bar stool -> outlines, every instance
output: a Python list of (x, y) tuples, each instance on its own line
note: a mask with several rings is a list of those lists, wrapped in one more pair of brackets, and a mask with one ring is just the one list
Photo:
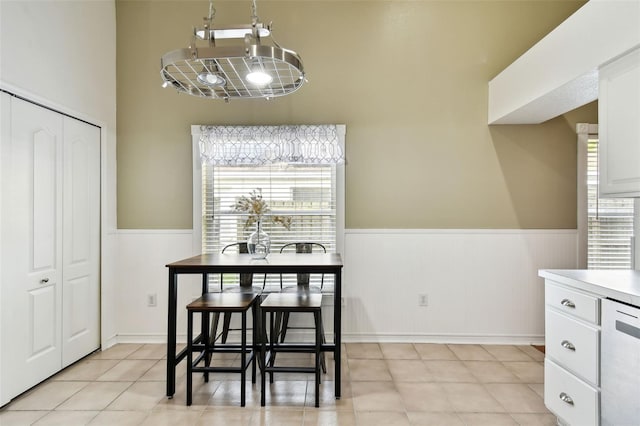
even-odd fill
[[(307, 273), (298, 273), (296, 277), (296, 285), (292, 286), (284, 286), (283, 274), (280, 274), (280, 284), (281, 292), (289, 293), (298, 292), (303, 292), (322, 293), (324, 284), (324, 274), (320, 274), (320, 285), (311, 285), (311, 274)], [(280, 253), (291, 252), (294, 248), (296, 254), (307, 254), (316, 252), (327, 253), (326, 247), (322, 244), (315, 242), (293, 242), (282, 246)], [(276, 325), (279, 331), (279, 338), (281, 342), (284, 342), (288, 329), (309, 329), (309, 327), (301, 326), (293, 327), (289, 326), (289, 313), (276, 315)], [(322, 353), (321, 360), (322, 372), (326, 374), (327, 371), (324, 353)], [(321, 330), (323, 340), (322, 343), (326, 343), (325, 339), (324, 330)]]
[[(192, 375), (195, 371), (204, 373), (204, 381), (208, 382), (209, 374), (214, 372), (241, 373), (241, 406), (245, 406), (246, 383), (246, 369), (250, 363), (252, 367), (252, 383), (256, 383), (256, 367), (255, 360), (256, 335), (254, 332), (251, 344), (247, 345), (247, 312), (251, 307), (253, 320), (253, 329), (257, 330), (258, 315), (257, 310), (259, 296), (254, 293), (207, 293), (187, 305), (188, 316), (187, 321), (187, 390), (186, 405), (190, 406), (192, 402)], [(241, 313), (241, 344), (227, 343), (214, 345), (210, 340), (208, 327), (203, 327), (202, 335), (193, 339), (193, 319), (194, 313), (200, 313), (203, 318), (202, 324), (209, 324), (209, 314), (232, 313)], [(234, 367), (211, 367), (211, 358), (213, 353), (240, 353), (240, 366)], [(194, 352), (198, 352), (197, 358), (193, 359)]]
[[(265, 406), (266, 373), (270, 374), (270, 383), (273, 383), (273, 373), (306, 373), (315, 373), (315, 406), (319, 408), (319, 389), (321, 370), (322, 338), (322, 326), (321, 310), (322, 294), (298, 292), (296, 293), (271, 293), (261, 302), (260, 307), (262, 324), (266, 324), (266, 315), (270, 312), (270, 334), (268, 348), (270, 357), (267, 357), (267, 344), (266, 339), (262, 339), (261, 352), (261, 363), (263, 367), (261, 378), (261, 406)], [(274, 317), (279, 314), (287, 314), (293, 312), (312, 313), (314, 317), (315, 329), (315, 344), (303, 344), (281, 343), (278, 338), (278, 328), (274, 321)], [(314, 367), (286, 366), (274, 366), (275, 356), (277, 352), (315, 353)]]
[[(220, 292), (232, 292), (253, 293), (260, 294), (265, 290), (267, 274), (264, 274), (261, 286), (254, 285), (254, 274), (250, 273), (239, 273), (238, 276), (238, 285), (234, 286), (223, 286), (223, 278), (224, 274), (220, 274)], [(247, 242), (237, 242), (225, 246), (220, 252), (224, 254), (235, 250), (239, 254), (249, 254)], [(231, 312), (228, 312), (223, 315), (223, 325), (221, 335), (221, 339), (222, 343), (226, 343), (231, 326)], [(211, 326), (210, 336), (213, 341), (217, 338), (217, 332), (220, 314), (213, 314)]]

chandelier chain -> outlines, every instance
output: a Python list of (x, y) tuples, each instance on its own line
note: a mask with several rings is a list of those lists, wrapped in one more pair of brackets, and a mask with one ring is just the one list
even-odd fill
[(256, 0), (252, 0), (252, 21), (254, 22), (258, 22), (257, 9)]

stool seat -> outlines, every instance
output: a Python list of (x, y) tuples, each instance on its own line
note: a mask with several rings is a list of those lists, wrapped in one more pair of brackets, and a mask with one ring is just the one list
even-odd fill
[(187, 310), (216, 312), (239, 312), (244, 311), (251, 307), (259, 293), (246, 291), (248, 292), (211, 293), (205, 293), (204, 295), (187, 305)]
[(276, 308), (281, 311), (285, 311), (289, 310), (298, 312), (307, 311), (312, 311), (321, 308), (322, 294), (318, 293), (298, 292), (293, 293), (270, 293), (266, 299), (261, 302), (261, 308), (265, 309)]
[[(188, 406), (192, 404), (192, 375), (195, 371), (204, 373), (204, 381), (208, 381), (209, 373), (223, 372), (228, 373), (240, 373), (241, 399), (241, 406), (245, 406), (245, 384), (246, 370), (251, 363), (252, 367), (252, 383), (256, 382), (256, 358), (254, 349), (256, 345), (256, 335), (253, 333), (253, 342), (247, 343), (247, 311), (252, 308), (254, 330), (257, 329), (257, 305), (260, 297), (258, 293), (206, 293), (187, 305), (187, 395), (186, 402)], [(232, 313), (241, 313), (241, 344), (226, 343), (216, 344), (209, 339), (209, 314)], [(240, 354), (240, 363), (239, 367), (219, 366), (211, 366), (211, 356), (216, 352)], [(202, 317), (202, 334), (194, 340), (193, 335), (193, 319), (194, 313), (200, 313)], [(198, 353), (197, 358), (193, 359), (194, 352)]]

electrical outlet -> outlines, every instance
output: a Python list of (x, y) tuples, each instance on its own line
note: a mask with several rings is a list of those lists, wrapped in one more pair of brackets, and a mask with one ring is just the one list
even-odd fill
[(418, 305), (421, 306), (425, 307), (428, 306), (428, 295), (426, 294), (419, 294), (418, 297)]
[(147, 294), (147, 306), (150, 307), (156, 307), (157, 305), (157, 293)]

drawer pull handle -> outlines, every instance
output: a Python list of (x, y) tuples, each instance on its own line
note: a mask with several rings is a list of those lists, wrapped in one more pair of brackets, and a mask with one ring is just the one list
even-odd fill
[(561, 342), (561, 346), (569, 350), (574, 351), (576, 350), (575, 346), (570, 342), (566, 340), (564, 340)]
[(573, 400), (570, 396), (563, 392), (561, 394), (560, 392), (559, 398), (564, 402), (570, 405), (574, 405), (574, 401)]
[(49, 278), (44, 278), (40, 280), (40, 282), (41, 284), (45, 284), (49, 282)]
[(559, 303), (564, 306), (570, 308), (575, 308), (575, 304), (570, 300), (568, 299), (564, 299)]

